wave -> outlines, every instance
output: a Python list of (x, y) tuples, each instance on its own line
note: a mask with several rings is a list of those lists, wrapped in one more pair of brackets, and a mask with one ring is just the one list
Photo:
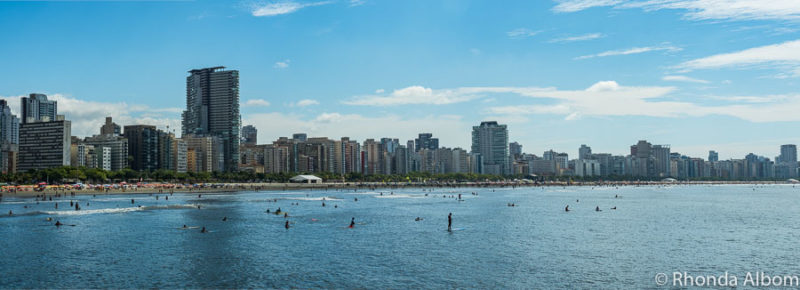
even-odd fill
[(199, 205), (191, 204), (181, 204), (179, 205), (160, 205), (135, 207), (115, 208), (73, 210), (53, 211), (36, 211), (17, 213), (11, 216), (5, 215), (1, 217), (28, 216), (44, 215), (63, 216), (74, 216), (98, 214), (108, 214), (123, 213), (141, 211), (173, 209), (196, 209)]
[(286, 197), (280, 199), (287, 200), (295, 200), (314, 201), (342, 201), (342, 199), (341, 198), (331, 197)]
[(374, 197), (378, 198), (425, 198), (425, 196), (423, 195), (419, 195), (401, 194), (385, 194), (383, 195), (382, 196), (380, 195)]

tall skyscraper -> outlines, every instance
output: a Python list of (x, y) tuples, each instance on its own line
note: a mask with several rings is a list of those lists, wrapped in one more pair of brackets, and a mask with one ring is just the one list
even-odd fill
[(57, 103), (53, 100), (48, 100), (47, 95), (33, 93), (26, 97), (21, 98), (21, 104), (20, 108), (22, 113), (22, 123), (28, 123), (45, 121), (56, 121), (57, 109)]
[(187, 108), (182, 115), (182, 130), (183, 136), (211, 136), (220, 138), (220, 151), (224, 157), (223, 170), (228, 171), (237, 171), (239, 162), (240, 122), (241, 118), (239, 110), (239, 72), (235, 70), (225, 70), (224, 66), (191, 70), (187, 80), (187, 96), (186, 100)]
[(11, 112), (6, 100), (0, 100), (0, 143), (19, 144), (19, 118)]
[(257, 143), (257, 129), (252, 125), (248, 125), (243, 127), (242, 128), (241, 133), (243, 142), (242, 143), (242, 144), (249, 145), (256, 145)]
[(415, 151), (419, 151), (423, 149), (435, 150), (439, 148), (439, 142), (438, 138), (432, 138), (432, 133), (420, 133), (415, 141)]
[(481, 154), (483, 173), (502, 175), (510, 173), (508, 131), (506, 125), (501, 125), (494, 121), (486, 121), (477, 126), (473, 126), (472, 137), (472, 144), (471, 153)]
[(714, 151), (715, 150), (710, 150), (709, 152), (708, 161), (712, 162), (716, 162), (720, 160), (719, 159), (718, 152)]
[(5, 99), (0, 101), (0, 172), (7, 173), (11, 173), (16, 172), (16, 160), (18, 151), (19, 137), (19, 118), (13, 114)]
[(798, 176), (798, 165), (797, 150), (796, 145), (792, 144), (781, 145), (780, 152), (782, 153), (776, 159), (776, 165), (780, 165), (782, 172), (778, 177), (786, 177), (793, 178)]

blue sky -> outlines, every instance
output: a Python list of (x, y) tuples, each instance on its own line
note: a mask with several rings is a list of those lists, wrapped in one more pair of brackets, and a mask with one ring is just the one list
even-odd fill
[(301, 131), (313, 136), (364, 138), (394, 137), (406, 141), (421, 132), (432, 132), (444, 146), (469, 148), (470, 128), (483, 120), (496, 120), (509, 125), (511, 140), (520, 142), (525, 152), (540, 154), (549, 148), (575, 155), (580, 144), (589, 144), (595, 152), (623, 154), (639, 139), (672, 146), (673, 151), (704, 158), (709, 150), (719, 150), (721, 158), (740, 158), (750, 152), (774, 158), (781, 144), (800, 143), (800, 92), (800, 6), (796, 1), (688, 0), (431, 1), (347, 0), (321, 1), (0, 1), (0, 96), (17, 108), (19, 96), (43, 91), (58, 100), (60, 112), (73, 121), (74, 136), (94, 135), (106, 114), (123, 124), (146, 123), (180, 130), (180, 112), (185, 106), (185, 78), (189, 69), (221, 65), (240, 71), (242, 121), (258, 127), (260, 144)]

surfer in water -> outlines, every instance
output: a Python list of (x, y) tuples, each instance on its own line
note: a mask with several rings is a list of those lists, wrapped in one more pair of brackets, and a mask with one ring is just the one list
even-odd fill
[(349, 228), (353, 228), (355, 224), (354, 217), (351, 218), (351, 224), (350, 222)]
[(603, 210), (599, 209), (599, 206), (596, 206), (596, 211), (599, 212)]
[(448, 231), (452, 231), (452, 213), (449, 213), (448, 216)]
[(568, 212), (570, 211), (569, 208), (568, 204), (565, 208), (565, 211)]
[(227, 216), (223, 217), (222, 221), (227, 221), (227, 217), (225, 217)]
[(57, 221), (55, 224), (55, 226), (59, 227), (63, 225), (63, 224), (59, 222), (61, 221)]
[(202, 227), (201, 232), (202, 233), (206, 233), (207, 232), (206, 227)]

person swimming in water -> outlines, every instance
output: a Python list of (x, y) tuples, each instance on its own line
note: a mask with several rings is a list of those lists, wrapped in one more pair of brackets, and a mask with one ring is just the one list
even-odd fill
[(448, 216), (448, 229), (446, 230), (451, 231), (452, 229), (452, 213), (449, 213)]
[(288, 213), (284, 213), (284, 218), (288, 218)]
[(287, 229), (287, 231), (290, 227), (288, 219), (285, 223), (285, 229)]
[(223, 217), (222, 221), (227, 221), (227, 217), (225, 217), (227, 216)]
[(184, 224), (183, 227), (185, 230), (187, 227), (187, 225)]
[(59, 222), (61, 221), (57, 221), (55, 224), (55, 226), (59, 227), (63, 225), (63, 224)]
[(353, 228), (355, 224), (354, 217), (351, 218), (351, 224), (350, 222), (349, 228)]
[(568, 212), (570, 211), (569, 208), (568, 204), (565, 208), (565, 211)]
[(596, 211), (598, 212), (603, 211), (598, 207), (600, 206), (596, 206)]
[(202, 227), (201, 232), (202, 233), (206, 233), (207, 232), (206, 227)]
[(421, 221), (422, 219), (423, 218), (417, 217), (416, 217), (415, 221)]
[(615, 206), (610, 209), (615, 210), (618, 208)]

